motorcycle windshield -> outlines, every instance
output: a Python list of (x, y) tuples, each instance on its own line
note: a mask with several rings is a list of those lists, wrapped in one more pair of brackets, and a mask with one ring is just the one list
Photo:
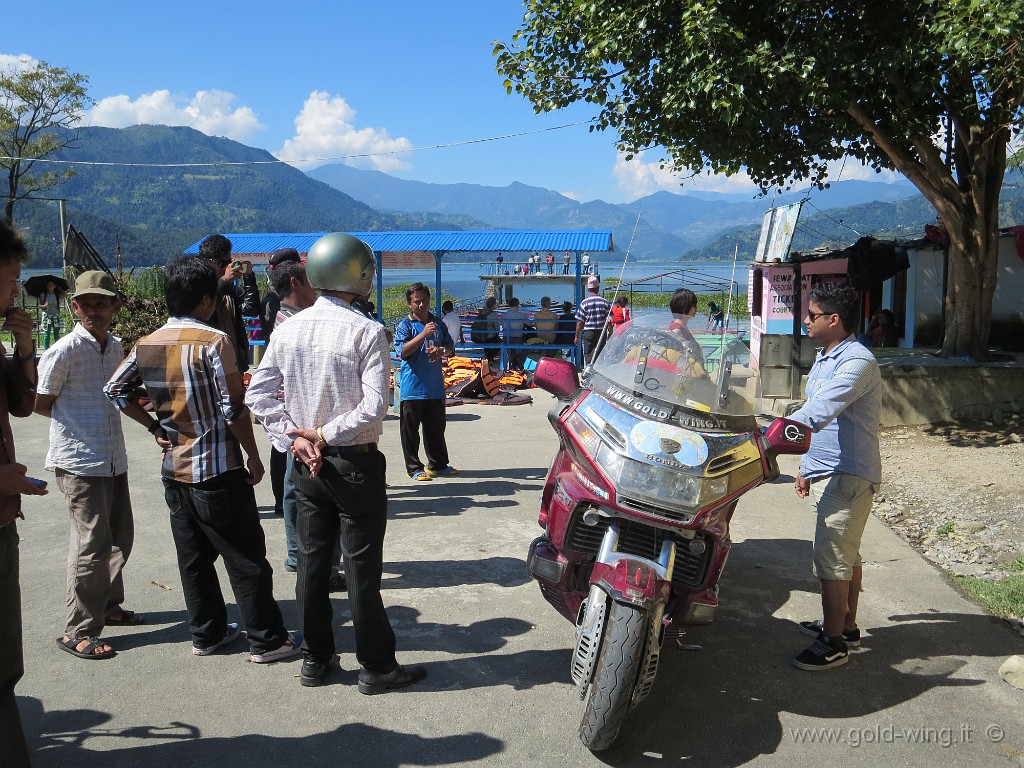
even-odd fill
[(706, 428), (735, 429), (753, 428), (753, 378), (748, 366), (749, 350), (736, 336), (730, 334), (693, 332), (686, 326), (691, 317), (674, 315), (667, 312), (640, 316), (610, 331), (603, 347), (593, 365), (593, 373), (597, 378), (591, 381), (591, 388), (652, 418)]

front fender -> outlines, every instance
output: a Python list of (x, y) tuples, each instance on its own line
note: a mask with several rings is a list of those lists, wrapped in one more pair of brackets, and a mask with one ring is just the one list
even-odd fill
[(670, 581), (661, 577), (654, 563), (643, 558), (628, 556), (621, 556), (609, 562), (595, 562), (590, 581), (591, 585), (597, 585), (617, 602), (651, 611), (659, 603), (663, 605), (668, 602), (671, 586)]

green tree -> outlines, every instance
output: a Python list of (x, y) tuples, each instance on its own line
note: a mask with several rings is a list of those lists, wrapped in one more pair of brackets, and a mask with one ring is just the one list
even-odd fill
[(64, 148), (74, 146), (78, 136), (75, 128), (81, 120), (83, 111), (91, 102), (86, 93), (87, 77), (41, 61), (33, 61), (20, 65), (14, 65), (0, 71), (0, 167), (7, 172), (5, 219), (13, 224), (13, 210), (16, 202), (37, 192), (51, 187), (72, 175), (73, 171), (54, 171), (32, 172), (37, 160), (46, 158)]
[(506, 77), (505, 88), (525, 95), (538, 111), (556, 110), (583, 100), (598, 109), (593, 129), (617, 131), (617, 146), (628, 154), (658, 147), (665, 166), (681, 171), (734, 174), (743, 169), (765, 190), (803, 180), (824, 184), (827, 162), (850, 156), (878, 170), (895, 169), (912, 181), (935, 208), (950, 237), (949, 289), (946, 297), (943, 354), (986, 359), (996, 278), (999, 194), (1007, 159), (1007, 144), (1021, 131), (1023, 78), (1024, 0), (860, 0), (841, 4), (814, 0), (777, 0), (771, 3), (725, 0), (526, 0), (527, 15), (508, 45), (496, 41), (497, 70)]

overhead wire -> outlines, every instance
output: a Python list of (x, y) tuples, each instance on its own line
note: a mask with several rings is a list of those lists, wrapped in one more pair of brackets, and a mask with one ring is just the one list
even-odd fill
[(174, 168), (192, 168), (238, 166), (255, 166), (327, 162), (406, 154), (430, 150), (450, 148), (505, 140), (544, 133), (594, 123), (592, 119), (532, 130), (490, 137), (479, 138), (420, 147), (315, 158), (285, 159), (275, 158), (271, 160), (199, 162), (179, 163), (137, 163), (110, 161), (91, 161), (45, 158), (36, 158), (0, 155), (1, 160), (47, 163), (52, 164), (111, 167)]

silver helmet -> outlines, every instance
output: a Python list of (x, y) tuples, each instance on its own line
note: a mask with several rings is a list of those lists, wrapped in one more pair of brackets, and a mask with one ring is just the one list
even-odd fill
[(315, 289), (339, 291), (364, 296), (368, 295), (372, 289), (376, 267), (373, 251), (364, 241), (345, 233), (332, 233), (322, 237), (314, 243), (308, 251), (306, 265), (306, 275), (310, 285)]

